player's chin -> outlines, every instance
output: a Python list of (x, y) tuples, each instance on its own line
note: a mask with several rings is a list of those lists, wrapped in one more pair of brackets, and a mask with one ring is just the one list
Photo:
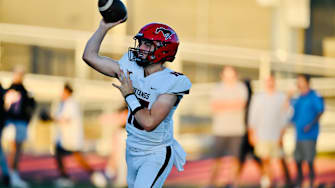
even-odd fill
[(137, 65), (144, 68), (144, 67), (148, 66), (146, 65), (148, 64), (142, 61), (136, 61)]

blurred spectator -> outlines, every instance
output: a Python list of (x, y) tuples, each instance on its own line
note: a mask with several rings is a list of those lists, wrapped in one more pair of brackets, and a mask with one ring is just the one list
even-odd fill
[(0, 83), (0, 162), (2, 174), (2, 179), (1, 177), (2, 182), (5, 186), (9, 186), (10, 180), (9, 175), (9, 171), (7, 163), (6, 157), (2, 149), (2, 139), (1, 141), (2, 136), (2, 132), (4, 127), (5, 115), (4, 106), (4, 102), (3, 97), (5, 93), (5, 92)]
[[(125, 184), (126, 182), (126, 177), (124, 176), (126, 173), (126, 164), (125, 160), (123, 160), (125, 154), (126, 142), (126, 132), (125, 128), (128, 114), (128, 106), (124, 103), (118, 110), (116, 113), (112, 114), (112, 116), (109, 122), (109, 127), (111, 123), (113, 127), (112, 134), (110, 144), (112, 147), (105, 171), (106, 175), (116, 184)], [(123, 168), (125, 169), (120, 169)]]
[(73, 186), (73, 182), (70, 180), (69, 176), (66, 171), (64, 165), (64, 157), (68, 155), (72, 155), (79, 164), (85, 171), (91, 175), (92, 183), (99, 187), (105, 187), (107, 182), (102, 174), (93, 170), (84, 158), (81, 151), (83, 148), (84, 136), (82, 119), (82, 115), (80, 111), (79, 105), (72, 96), (73, 90), (69, 84), (65, 84), (61, 98), (61, 102), (59, 104), (56, 112), (53, 118), (57, 125), (56, 128), (56, 134), (55, 155), (57, 166), (60, 172), (61, 177), (56, 182), (57, 185), (62, 187)]
[(221, 169), (220, 157), (225, 156), (232, 156), (231, 170), (229, 171), (233, 177), (233, 182), (228, 182), (237, 185), (237, 172), (239, 167), (239, 163), (238, 159), (240, 155), (240, 150), (243, 137), (245, 132), (244, 117), (244, 110), (247, 99), (247, 90), (244, 84), (238, 80), (238, 76), (236, 70), (232, 67), (228, 66), (223, 69), (221, 76), (222, 82), (218, 84), (212, 93), (212, 103), (211, 103), (213, 114), (213, 133), (215, 137), (215, 147), (213, 148), (215, 160), (212, 171), (210, 182), (217, 185), (223, 184), (218, 179), (219, 170)]
[(34, 99), (31, 95), (25, 88), (23, 84), (24, 77), (25, 73), (21, 67), (17, 67), (14, 71), (13, 81), (11, 85), (6, 92), (4, 98), (4, 103), (6, 116), (5, 125), (14, 125), (16, 132), (15, 145), (13, 155), (13, 162), (11, 165), (13, 170), (10, 175), (11, 179), (11, 183), (15, 186), (20, 187), (28, 187), (27, 183), (20, 178), (18, 171), (18, 165), (22, 152), (24, 142), (27, 138), (27, 129), (29, 122), (31, 118), (36, 105)]
[(272, 171), (271, 166), (271, 160), (280, 158), (281, 163), (280, 163), (285, 173), (286, 184), (290, 186), (291, 183), (287, 165), (284, 159), (284, 155), (282, 145), (282, 140), (285, 128), (289, 121), (289, 117), (288, 102), (287, 97), (283, 92), (276, 91), (275, 80), (274, 76), (270, 75), (265, 82), (265, 92), (256, 93), (251, 102), (249, 117), (249, 132), (250, 141), (255, 147), (255, 152), (257, 156), (261, 158), (263, 166), (263, 176), (261, 180), (261, 187), (270, 187), (274, 180)]
[(303, 180), (303, 172), (302, 167), (303, 161), (307, 161), (309, 168), (310, 187), (313, 187), (315, 178), (314, 161), (316, 153), (316, 145), (319, 132), (319, 122), (320, 118), (324, 111), (324, 102), (322, 97), (315, 91), (310, 88), (310, 77), (306, 75), (299, 75), (297, 79), (297, 85), (299, 92), (299, 96), (291, 101), (294, 112), (291, 122), (295, 126), (296, 130), (296, 146), (294, 156), (296, 162), (298, 174), (297, 181), (297, 187), (301, 187)]
[[(244, 164), (248, 155), (249, 154), (256, 162), (259, 168), (261, 169), (261, 159), (255, 155), (254, 150), (254, 146), (249, 143), (248, 134), (249, 136), (249, 131), (245, 131), (245, 134), (244, 134), (241, 146), (241, 151), (239, 159), (240, 166), (238, 170), (238, 177), (239, 177), (243, 169)], [(248, 95), (247, 96), (247, 101), (245, 109), (244, 124), (246, 128), (246, 130), (248, 129), (249, 109), (253, 93), (250, 81), (249, 79), (245, 79), (244, 81), (245, 87), (246, 85)]]

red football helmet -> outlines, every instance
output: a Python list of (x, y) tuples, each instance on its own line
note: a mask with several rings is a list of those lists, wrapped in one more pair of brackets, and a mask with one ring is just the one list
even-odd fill
[[(138, 32), (134, 38), (135, 42), (135, 48), (129, 48), (128, 53), (129, 58), (131, 61), (135, 61), (138, 65), (142, 66), (146, 66), (152, 64), (168, 61), (172, 62), (175, 58), (179, 44), (179, 40), (177, 35), (175, 31), (170, 27), (164, 24), (158, 23), (151, 23), (146, 25)], [(139, 48), (142, 42), (148, 42), (152, 43), (154, 47), (154, 51), (146, 51)], [(145, 59), (142, 58), (143, 54), (147, 54)]]

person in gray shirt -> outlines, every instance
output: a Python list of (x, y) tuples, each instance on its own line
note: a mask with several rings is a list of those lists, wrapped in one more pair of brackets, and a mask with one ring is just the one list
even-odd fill
[(276, 90), (275, 83), (275, 79), (273, 75), (270, 75), (265, 82), (265, 91), (257, 93), (252, 99), (250, 107), (249, 118), (249, 131), (250, 141), (255, 147), (255, 152), (257, 156), (261, 158), (263, 167), (263, 176), (261, 180), (261, 187), (271, 187), (271, 179), (273, 179), (273, 175), (271, 171), (271, 163), (272, 159), (280, 159), (282, 165), (285, 173), (286, 184), (291, 184), (288, 170), (287, 171), (287, 166), (284, 160), (284, 156), (282, 146), (282, 139), (285, 128), (288, 123), (289, 117), (289, 105), (287, 96), (283, 93)]

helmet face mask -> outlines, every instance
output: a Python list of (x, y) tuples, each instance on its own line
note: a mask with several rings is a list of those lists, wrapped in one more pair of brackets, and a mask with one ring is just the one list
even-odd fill
[[(166, 61), (172, 62), (174, 59), (178, 48), (179, 42), (178, 38), (174, 30), (168, 26), (164, 24), (155, 23), (151, 23), (143, 27), (139, 32), (134, 38), (135, 42), (135, 47), (129, 48), (128, 52), (128, 56), (130, 61), (134, 61), (140, 66), (145, 67), (152, 64), (164, 63)], [(146, 46), (141, 48), (141, 45)]]
[[(129, 56), (130, 60), (134, 61), (140, 66), (145, 67), (151, 64), (154, 64), (150, 61), (155, 59), (155, 51), (163, 45), (160, 41), (154, 41), (142, 38), (134, 38), (135, 42), (135, 47), (131, 48), (129, 48)], [(141, 49), (141, 45), (146, 46), (144, 47), (148, 49)]]

